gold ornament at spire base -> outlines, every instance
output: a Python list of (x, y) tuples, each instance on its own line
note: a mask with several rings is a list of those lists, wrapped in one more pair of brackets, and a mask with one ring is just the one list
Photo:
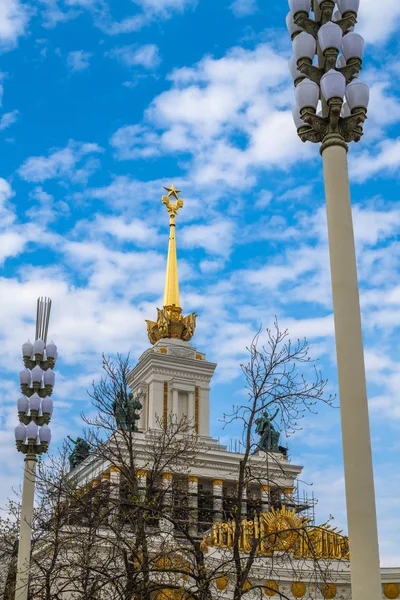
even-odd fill
[[(179, 285), (175, 230), (175, 218), (179, 210), (184, 204), (183, 200), (178, 196), (181, 190), (177, 190), (173, 184), (169, 188), (165, 187), (167, 195), (162, 197), (162, 202), (165, 206), (170, 216), (170, 231), (166, 275), (163, 310), (157, 309), (157, 322), (146, 320), (148, 331), (148, 336), (151, 343), (154, 344), (161, 339), (166, 338), (179, 339), (185, 341), (189, 341), (193, 336), (196, 326), (196, 313), (192, 313), (187, 316), (182, 316), (182, 309), (180, 306)], [(171, 197), (175, 198), (175, 203), (171, 202)]]

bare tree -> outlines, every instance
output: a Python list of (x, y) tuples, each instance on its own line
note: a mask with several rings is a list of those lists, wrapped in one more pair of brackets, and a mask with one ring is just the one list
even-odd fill
[[(274, 583), (283, 568), (297, 582), (303, 575), (320, 586), (329, 585), (331, 574), (338, 562), (320, 548), (323, 538), (338, 545), (337, 557), (347, 556), (346, 540), (329, 531), (328, 525), (317, 528), (307, 520), (289, 494), (278, 488), (290, 470), (285, 448), (276, 444), (279, 433), (291, 434), (300, 428), (300, 421), (309, 411), (315, 412), (320, 404), (332, 404), (332, 398), (326, 394), (326, 383), (310, 357), (307, 341), (291, 342), (287, 333), (276, 326), (267, 332), (266, 345), (260, 345), (261, 331), (249, 346), (249, 361), (242, 368), (248, 394), (246, 400), (224, 416), (225, 427), (241, 425), (241, 451), (233, 469), (236, 486), (230, 498), (224, 498), (223, 524), (215, 517), (214, 508), (203, 499), (193, 506), (187, 482), (193, 467), (198, 468), (208, 450), (206, 442), (196, 435), (192, 423), (172, 415), (159, 417), (157, 429), (139, 433), (136, 426), (142, 402), (141, 395), (133, 396), (127, 384), (131, 369), (128, 357), (117, 356), (115, 360), (103, 357), (104, 377), (90, 389), (95, 416), (84, 416), (87, 458), (69, 472), (65, 447), (63, 457), (51, 461), (39, 470), (40, 511), (37, 520), (38, 537), (33, 550), (35, 570), (34, 583), (35, 597), (56, 600), (65, 598), (103, 600), (168, 600), (214, 600), (224, 597), (225, 581), (231, 581), (233, 600), (239, 600), (254, 589), (262, 598), (263, 590), (288, 599), (288, 592)], [(246, 491), (249, 486), (267, 484), (277, 487), (279, 494), (270, 500), (266, 516), (263, 506), (246, 502)], [(254, 582), (254, 567), (261, 568), (266, 575), (261, 583)], [(12, 551), (12, 544), (0, 541), (0, 546)], [(203, 519), (207, 524), (202, 529), (198, 523)], [(8, 530), (4, 522), (4, 540)]]
[[(306, 517), (271, 520), (272, 531), (266, 527), (248, 540), (246, 552), (243, 552), (243, 538), (249, 525), (247, 519), (243, 518), (243, 505), (247, 489), (252, 483), (277, 485), (279, 493), (270, 508), (288, 506), (292, 508), (291, 514), (302, 508), (293, 504), (293, 496), (284, 493), (277, 480), (284, 476), (288, 463), (281, 457), (286, 455), (288, 449), (277, 445), (277, 439), (282, 432), (287, 437), (300, 429), (300, 422), (308, 412), (316, 412), (321, 404), (333, 405), (333, 397), (326, 393), (326, 382), (309, 354), (309, 346), (306, 339), (292, 342), (287, 330), (282, 331), (276, 320), (273, 329), (266, 329), (266, 344), (260, 345), (261, 329), (248, 347), (249, 361), (241, 365), (248, 397), (242, 404), (233, 407), (231, 413), (224, 415), (225, 428), (240, 422), (242, 426), (241, 453), (237, 475), (237, 484), (229, 522), (232, 539), (228, 546), (229, 552), (223, 553), (225, 564), (223, 570), (234, 582), (233, 600), (239, 600), (257, 587), (248, 583), (261, 546), (265, 556), (264, 566), (269, 573), (268, 581), (273, 582), (280, 567), (291, 571), (295, 582), (306, 569), (308, 579), (312, 574), (315, 584), (329, 585), (329, 575), (332, 571), (332, 560), (326, 559), (316, 551), (315, 542), (316, 529)], [(258, 440), (257, 429), (264, 416), (269, 429), (264, 437)], [(273, 585), (269, 591), (282, 598), (288, 598), (287, 594)], [(302, 544), (303, 554), (289, 552), (293, 546)], [(254, 514), (254, 523), (250, 522), (250, 527), (262, 527), (258, 516)], [(264, 590), (268, 589), (268, 583), (258, 587), (261, 598)], [(329, 524), (320, 529), (329, 532)], [(278, 420), (279, 426), (273, 426), (274, 419)], [(292, 545), (286, 542), (294, 539)], [(346, 555), (345, 547), (342, 555)]]

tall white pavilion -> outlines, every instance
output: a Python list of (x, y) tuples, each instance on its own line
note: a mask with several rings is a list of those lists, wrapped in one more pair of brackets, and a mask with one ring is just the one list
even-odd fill
[[(169, 417), (188, 420), (198, 438), (198, 451), (184, 473), (169, 469), (162, 473), (160, 484), (170, 491), (168, 496), (171, 508), (189, 511), (192, 517), (188, 526), (191, 535), (202, 543), (206, 560), (214, 565), (225, 564), (232, 549), (232, 500), (235, 496), (241, 453), (231, 451), (210, 436), (210, 388), (216, 364), (208, 360), (205, 354), (190, 343), (196, 327), (196, 314), (183, 315), (180, 303), (175, 229), (178, 210), (184, 206), (173, 184), (162, 199), (169, 214), (170, 233), (163, 309), (157, 309), (157, 321), (147, 321), (150, 346), (140, 357), (128, 379), (133, 395), (140, 395), (142, 407), (135, 436), (135, 461), (140, 489), (145, 490), (149, 475), (148, 444), (153, 432), (166, 427)], [(284, 531), (303, 523), (304, 515), (310, 517), (308, 499), (300, 500), (297, 490), (302, 467), (289, 461), (283, 447), (277, 452), (255, 452), (251, 457), (252, 468), (260, 473), (260, 478), (254, 477), (247, 487), (243, 498), (241, 552), (248, 553), (254, 539), (259, 540), (256, 559), (248, 578), (248, 599), (253, 600), (261, 596), (252, 593), (253, 586), (263, 589), (265, 597), (306, 598), (334, 598), (346, 600), (351, 599), (348, 540), (339, 533), (324, 527), (315, 527), (312, 532), (315, 555), (330, 563), (330, 584), (320, 585), (314, 580), (315, 570), (306, 549), (287, 540)], [(86, 491), (111, 482), (114, 495), (123, 488), (123, 476), (119, 466), (89, 454), (69, 475)], [(382, 569), (382, 598), (397, 599), (400, 595), (400, 569)], [(262, 533), (272, 529), (277, 532), (276, 543), (287, 550), (291, 564), (290, 569), (282, 560), (272, 564), (270, 548), (263, 546)], [(223, 571), (215, 580), (215, 597), (222, 600), (233, 598), (232, 581)], [(181, 599), (185, 596), (166, 591), (154, 596), (154, 600)], [(157, 541), (157, 525), (149, 534)], [(169, 531), (172, 540), (175, 534), (173, 527)], [(182, 583), (183, 591), (188, 583), (186, 578)], [(299, 569), (293, 568), (298, 560)], [(179, 496), (177, 490), (186, 491)], [(268, 477), (264, 476), (267, 464)]]

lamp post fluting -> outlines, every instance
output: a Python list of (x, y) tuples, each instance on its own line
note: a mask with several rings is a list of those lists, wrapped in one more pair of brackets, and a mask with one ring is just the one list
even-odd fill
[(289, 0), (290, 11), (287, 17), (287, 25), (292, 38), (294, 56), (288, 64), (295, 83), (296, 105), (292, 112), (299, 136), (303, 142), (321, 143), (326, 200), (339, 386), (348, 526), (349, 530), (352, 600), (378, 599), (382, 596), (370, 432), (357, 272), (347, 161), (348, 142), (361, 140), (369, 99), (369, 88), (357, 80), (361, 69), (364, 46), (364, 39), (354, 31), (360, 0)]
[(15, 600), (27, 600), (28, 596), (31, 546), (31, 534), (34, 503), (37, 456), (47, 452), (51, 439), (51, 431), (49, 425), (53, 411), (53, 402), (51, 398), (55, 381), (55, 375), (53, 370), (57, 357), (57, 348), (53, 342), (46, 343), (51, 306), (51, 300), (39, 298), (38, 303), (36, 330), (36, 340), (33, 344), (29, 341), (22, 345), (24, 368), (20, 373), (20, 381), (22, 394), (17, 402), (19, 423), (15, 429), (16, 446), (19, 452), (25, 455), (25, 461), (19, 537), (17, 571), (15, 591)]

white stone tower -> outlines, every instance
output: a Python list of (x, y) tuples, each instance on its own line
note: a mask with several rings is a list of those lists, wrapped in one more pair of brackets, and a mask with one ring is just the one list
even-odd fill
[[(196, 325), (196, 313), (183, 317), (180, 305), (178, 270), (175, 231), (175, 218), (179, 209), (183, 207), (183, 201), (178, 197), (179, 191), (172, 185), (162, 199), (170, 216), (170, 231), (163, 310), (157, 309), (158, 317), (156, 322), (147, 321), (149, 340), (154, 345), (141, 356), (129, 379), (132, 391), (141, 393), (143, 408), (138, 426), (141, 431), (158, 428), (167, 423), (168, 415), (172, 414), (179, 419), (185, 416), (195, 429), (196, 433), (203, 437), (209, 437), (209, 400), (210, 384), (216, 365), (207, 361), (205, 355), (197, 351), (189, 342), (194, 333)], [(176, 199), (175, 203), (171, 202), (171, 197)]]

